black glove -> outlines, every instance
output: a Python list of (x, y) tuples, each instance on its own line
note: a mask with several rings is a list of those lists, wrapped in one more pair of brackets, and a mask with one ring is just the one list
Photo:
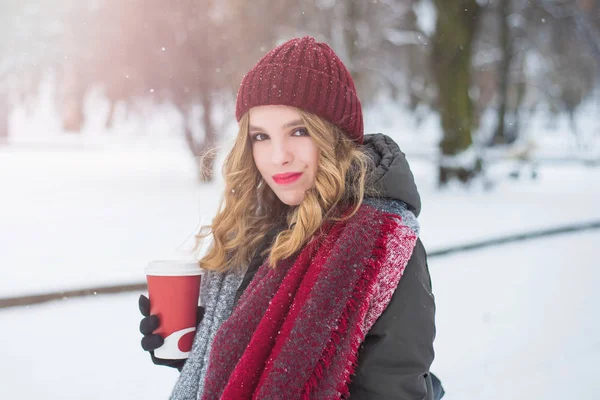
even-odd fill
[[(152, 333), (159, 327), (160, 323), (159, 319), (157, 315), (150, 315), (150, 300), (142, 294), (139, 299), (139, 308), (141, 313), (144, 317), (140, 323), (140, 331), (144, 336), (141, 341), (142, 350), (149, 351), (153, 363), (157, 365), (162, 365), (177, 368), (180, 372), (187, 359), (162, 359), (155, 357), (154, 350), (162, 346), (165, 340), (160, 335)], [(204, 308), (199, 306), (197, 310), (196, 326), (202, 320), (204, 313)]]

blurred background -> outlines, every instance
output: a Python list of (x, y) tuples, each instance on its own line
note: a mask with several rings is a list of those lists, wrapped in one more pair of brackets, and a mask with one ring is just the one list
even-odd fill
[[(254, 0), (1, 0), (0, 5), (0, 319), (1, 332), (0, 397), (8, 399), (142, 399), (167, 399), (178, 372), (153, 365), (139, 345), (137, 298), (144, 290), (144, 266), (153, 259), (191, 259), (195, 232), (215, 214), (223, 185), (220, 167), (236, 133), (235, 95), (243, 74), (272, 47), (296, 36), (310, 35), (331, 45), (353, 74), (365, 114), (365, 131), (389, 134), (406, 153), (423, 199), (421, 236), (430, 253), (429, 265), (438, 307), (435, 371), (446, 388), (446, 399), (560, 399), (593, 398), (594, 374), (600, 360), (600, 324), (594, 318), (600, 305), (600, 275), (592, 256), (600, 236), (600, 0)], [(468, 250), (471, 244), (513, 238), (507, 243)], [(46, 293), (53, 302), (37, 302)]]

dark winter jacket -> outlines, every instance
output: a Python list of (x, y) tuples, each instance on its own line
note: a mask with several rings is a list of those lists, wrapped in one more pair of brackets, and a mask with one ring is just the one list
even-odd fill
[[(435, 400), (432, 379), (429, 369), (434, 357), (433, 342), (435, 335), (435, 305), (427, 263), (426, 253), (422, 243), (418, 241), (397, 288), (387, 308), (368, 333), (359, 351), (357, 367), (350, 388), (350, 400)], [(409, 206), (416, 216), (420, 213), (421, 203), (414, 179), (404, 155), (394, 141), (382, 134), (365, 135), (364, 150), (374, 161), (375, 168), (370, 171), (367, 184), (375, 188), (381, 197), (391, 198), (401, 200)], [(252, 279), (263, 261), (262, 252), (270, 243), (279, 230), (273, 229), (266, 238), (263, 247), (257, 251), (236, 294), (235, 304)]]

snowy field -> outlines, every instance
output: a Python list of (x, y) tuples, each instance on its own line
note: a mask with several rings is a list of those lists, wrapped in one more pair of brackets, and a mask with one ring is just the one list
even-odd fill
[[(506, 246), (440, 258), (430, 262), (438, 309), (437, 320), (436, 358), (432, 370), (440, 376), (447, 391), (447, 400), (593, 399), (596, 393), (594, 374), (600, 362), (600, 323), (595, 316), (600, 305), (600, 271), (591, 256), (592, 248), (600, 243), (600, 232), (592, 232)], [(154, 365), (139, 346), (137, 294), (120, 294), (68, 300), (36, 306), (10, 309), (0, 312), (0, 342), (4, 344), (0, 366), (0, 398), (13, 399), (166, 399), (178, 375), (176, 370)]]
[[(187, 258), (200, 221), (206, 223), (216, 210), (221, 182), (203, 186), (196, 185), (193, 164), (180, 142), (114, 144), (88, 139), (70, 148), (70, 140), (51, 148), (20, 145), (0, 148), (0, 298), (97, 285), (144, 281), (143, 268), (150, 259)], [(600, 242), (600, 231), (544, 239), (432, 259), (430, 265), (438, 307), (435, 373), (441, 377), (449, 400), (502, 399), (557, 399), (595, 398), (593, 373), (600, 362), (600, 324), (594, 317), (600, 307), (600, 271), (592, 251)], [(0, 343), (4, 344), (0, 366), (0, 399), (167, 399), (178, 372), (153, 365), (140, 347), (138, 293), (65, 300), (41, 305), (0, 310)], [(424, 201), (420, 221), (423, 240), (429, 251), (475, 240), (575, 222), (600, 220), (600, 169), (573, 164), (540, 167), (538, 179), (513, 181), (506, 177), (512, 166), (504, 162), (489, 170), (497, 185), (489, 192), (477, 185), (469, 189), (450, 188), (439, 193), (435, 188), (435, 167), (408, 154)]]
[[(189, 258), (194, 234), (201, 222), (208, 223), (218, 204), (221, 181), (202, 186), (196, 184), (193, 161), (178, 143), (167, 143), (160, 149), (135, 146), (131, 149), (91, 146), (76, 150), (60, 148), (52, 151), (18, 147), (0, 147), (0, 186), (2, 190), (0, 213), (0, 255), (1, 262), (0, 298), (18, 295), (98, 285), (144, 281), (143, 268), (149, 260), (167, 258)], [(440, 192), (435, 189), (435, 168), (429, 163), (410, 159), (423, 200), (423, 211), (420, 219), (423, 240), (429, 251), (484, 238), (562, 224), (600, 218), (600, 169), (569, 165), (539, 168), (539, 180), (512, 181), (506, 178), (511, 164), (500, 164), (489, 172), (499, 180), (494, 190), (487, 192), (478, 186), (468, 190), (453, 188)]]
[(448, 400), (484, 400), (533, 399), (548, 400), (593, 399), (598, 395), (595, 378), (600, 364), (600, 322), (597, 317), (600, 306), (600, 271), (592, 250), (600, 244), (600, 231), (561, 236), (439, 258), (432, 261), (430, 266), (436, 298), (438, 335), (435, 343), (436, 357), (432, 370), (443, 380)]

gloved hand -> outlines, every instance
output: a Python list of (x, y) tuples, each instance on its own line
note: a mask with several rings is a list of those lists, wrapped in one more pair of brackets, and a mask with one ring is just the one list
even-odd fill
[[(165, 340), (160, 335), (152, 333), (161, 325), (157, 315), (150, 315), (150, 300), (142, 294), (139, 299), (139, 308), (141, 313), (144, 317), (140, 323), (140, 332), (144, 335), (141, 341), (141, 345), (144, 350), (149, 352), (153, 363), (157, 365), (162, 365), (177, 368), (180, 372), (187, 359), (162, 359), (155, 357), (154, 350), (162, 346)], [(204, 308), (199, 306), (197, 309), (196, 325), (199, 324), (203, 317), (204, 313)]]

